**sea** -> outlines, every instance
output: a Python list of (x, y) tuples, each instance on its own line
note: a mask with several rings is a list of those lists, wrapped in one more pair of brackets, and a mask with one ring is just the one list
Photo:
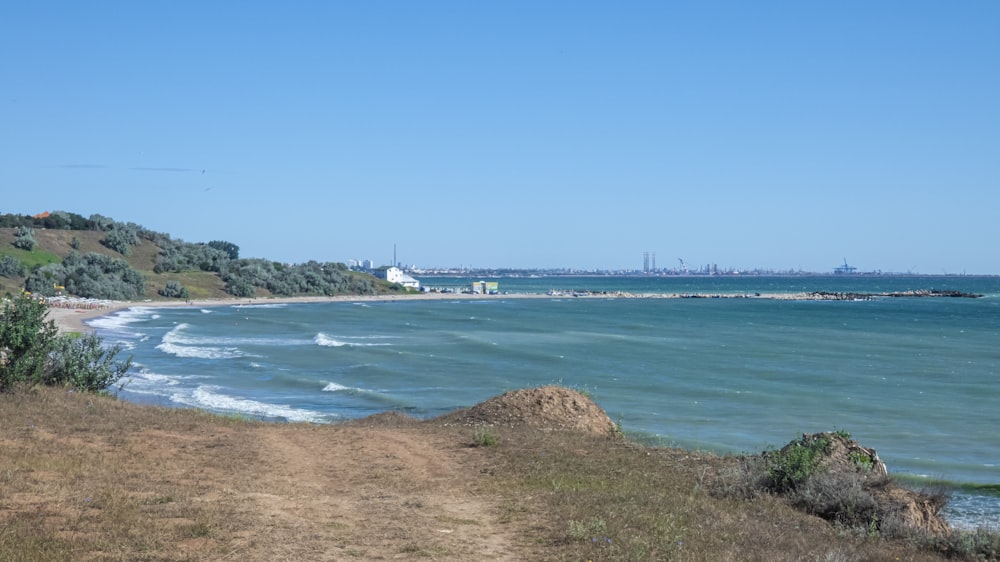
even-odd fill
[[(944, 488), (953, 495), (945, 515), (954, 527), (999, 529), (1000, 509), (1000, 277), (851, 275), (768, 277), (764, 276), (571, 276), (481, 279), (498, 282), (500, 295), (490, 297), (282, 304), (260, 299), (212, 307), (133, 307), (89, 322), (106, 343), (122, 343), (137, 365), (118, 396), (129, 401), (194, 408), (284, 422), (331, 423), (391, 410), (428, 418), (478, 403), (509, 390), (555, 384), (579, 390), (594, 399), (631, 438), (649, 444), (736, 455), (778, 448), (806, 432), (847, 431), (862, 445), (875, 448), (893, 475), (914, 487)], [(982, 298), (889, 297), (832, 301), (755, 298), (759, 296), (817, 291), (879, 293), (932, 289), (982, 294)], [(421, 278), (423, 285), (447, 291), (465, 288), (480, 278)], [(713, 295), (750, 298), (611, 298), (619, 292), (635, 295)]]

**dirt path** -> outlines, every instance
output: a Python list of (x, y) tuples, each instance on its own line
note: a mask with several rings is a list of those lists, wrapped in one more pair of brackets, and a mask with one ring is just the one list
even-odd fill
[[(275, 528), (281, 528), (281, 541), (269, 541), (265, 536), (246, 537), (255, 543), (246, 545), (255, 558), (280, 559), (337, 560), (353, 557), (360, 559), (406, 559), (418, 557), (437, 560), (518, 560), (514, 529), (498, 522), (498, 510), (487, 498), (474, 496), (470, 490), (476, 476), (473, 455), (477, 452), (440, 436), (402, 429), (343, 427), (318, 427), (314, 432), (280, 425), (256, 430), (258, 463), (239, 494), (246, 508), (268, 517)], [(245, 554), (233, 558), (246, 561)]]
[(244, 562), (319, 560), (537, 560), (525, 522), (505, 520), (500, 497), (483, 491), (490, 452), (468, 446), (471, 436), (452, 428), (424, 424), (411, 420), (385, 423), (370, 421), (333, 425), (247, 423), (180, 410), (145, 407), (53, 389), (32, 393), (31, 398), (0, 394), (0, 552), (0, 560), (226, 560)]

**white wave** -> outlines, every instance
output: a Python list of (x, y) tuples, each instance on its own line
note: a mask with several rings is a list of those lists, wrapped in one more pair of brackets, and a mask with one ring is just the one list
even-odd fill
[(200, 309), (200, 312), (204, 314), (209, 314), (213, 313), (213, 311), (209, 309)]
[(151, 317), (151, 319), (155, 320), (160, 318), (162, 317), (158, 314), (153, 314)]
[(187, 405), (219, 411), (230, 412), (268, 418), (278, 418), (293, 422), (305, 422), (322, 423), (328, 421), (330, 416), (306, 409), (295, 408), (287, 405), (276, 405), (248, 399), (231, 396), (218, 392), (221, 387), (213, 386), (199, 386), (189, 396), (179, 393), (172, 396), (171, 400)]
[(305, 339), (238, 337), (218, 336), (194, 336), (186, 332), (192, 325), (185, 323), (180, 323), (165, 336), (163, 341), (175, 344), (197, 346), (224, 346), (235, 347), (245, 345), (253, 345), (274, 347), (275, 346), (309, 345), (310, 341)]
[(132, 324), (147, 321), (152, 315), (153, 308), (145, 307), (132, 307), (107, 316), (99, 317), (86, 322), (87, 325), (96, 329), (121, 334), (126, 334), (132, 336), (137, 334), (128, 328)]
[(348, 341), (353, 340), (386, 339), (378, 336), (370, 337), (360, 337), (342, 336), (332, 337), (320, 332), (313, 339), (314, 343), (320, 346), (327, 347), (344, 347), (342, 346), (357, 347), (390, 346), (392, 343), (376, 343), (364, 341)]
[(236, 348), (224, 348), (184, 346), (167, 343), (161, 343), (155, 347), (165, 353), (178, 357), (189, 358), (214, 359), (228, 359), (241, 357), (245, 355)]
[(345, 386), (335, 383), (329, 383), (321, 390), (324, 392), (334, 392), (352, 390), (360, 390), (358, 389)]
[(288, 306), (286, 303), (272, 303), (270, 304), (245, 304), (232, 305), (232, 308), (240, 309), (245, 308), (260, 308), (267, 309), (284, 308)]
[(188, 337), (183, 332), (191, 326), (186, 323), (181, 323), (164, 335), (160, 344), (156, 346), (156, 349), (178, 357), (210, 359), (226, 359), (240, 357), (246, 355), (235, 347), (202, 346), (197, 344), (209, 338), (200, 339)]
[(253, 368), (262, 368), (262, 365), (258, 363), (254, 362), (250, 362), (250, 367)]
[(192, 378), (191, 376), (167, 375), (156, 373), (148, 370), (144, 367), (140, 366), (137, 372), (134, 372), (128, 376), (128, 381), (125, 388), (129, 393), (152, 395), (166, 395), (165, 389), (169, 387), (176, 387), (181, 384), (181, 380)]

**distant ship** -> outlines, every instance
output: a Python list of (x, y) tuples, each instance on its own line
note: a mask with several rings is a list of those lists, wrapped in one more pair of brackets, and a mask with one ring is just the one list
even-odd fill
[(848, 265), (845, 256), (843, 265), (834, 268), (834, 273), (842, 275), (854, 274), (858, 268)]

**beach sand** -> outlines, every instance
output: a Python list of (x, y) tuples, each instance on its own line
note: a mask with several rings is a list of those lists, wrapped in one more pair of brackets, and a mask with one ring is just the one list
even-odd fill
[(327, 297), (319, 296), (292, 297), (211, 299), (180, 301), (162, 301), (158, 300), (136, 301), (110, 301), (98, 308), (74, 308), (71, 302), (58, 307), (50, 307), (46, 319), (54, 321), (60, 333), (85, 332), (93, 330), (85, 324), (87, 320), (110, 315), (118, 311), (134, 307), (164, 308), (169, 307), (189, 307), (208, 308), (212, 307), (260, 304), (283, 304), (343, 302), (387, 302), (405, 300), (432, 300), (530, 298), (550, 298), (541, 294), (517, 294), (495, 295), (451, 293), (424, 293), (407, 295), (352, 295)]

